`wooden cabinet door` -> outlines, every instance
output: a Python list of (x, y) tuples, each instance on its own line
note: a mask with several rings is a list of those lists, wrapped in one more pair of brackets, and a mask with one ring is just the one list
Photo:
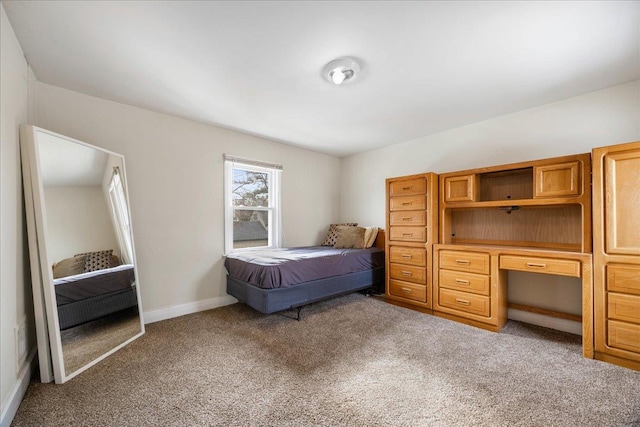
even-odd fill
[(535, 198), (546, 197), (560, 197), (575, 196), (579, 195), (581, 191), (580, 184), (580, 167), (579, 162), (571, 162), (567, 163), (539, 166), (534, 167), (535, 185)]
[(604, 178), (605, 200), (604, 210), (605, 224), (605, 252), (609, 254), (630, 255), (640, 255), (640, 150), (609, 153), (604, 156)]
[(445, 190), (444, 198), (446, 202), (477, 201), (478, 190), (476, 186), (476, 175), (465, 175), (461, 176), (446, 177), (444, 183), (444, 192)]

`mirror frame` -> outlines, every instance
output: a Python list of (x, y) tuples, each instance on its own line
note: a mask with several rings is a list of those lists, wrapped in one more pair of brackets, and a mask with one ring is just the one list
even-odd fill
[[(23, 184), (25, 191), (25, 203), (32, 281), (37, 341), (40, 367), (41, 383), (54, 381), (59, 384), (63, 383), (83, 372), (144, 334), (145, 330), (141, 300), (139, 280), (131, 220), (130, 206), (124, 157), (120, 154), (34, 126), (24, 125), (21, 129), (21, 143), (23, 170)], [(43, 183), (41, 177), (40, 159), (38, 149), (38, 133), (44, 134), (119, 157), (122, 161), (122, 173), (125, 184), (125, 194), (131, 233), (134, 272), (140, 329), (138, 333), (73, 372), (67, 373), (65, 369), (55, 290), (53, 283), (53, 274), (47, 248), (47, 222)]]

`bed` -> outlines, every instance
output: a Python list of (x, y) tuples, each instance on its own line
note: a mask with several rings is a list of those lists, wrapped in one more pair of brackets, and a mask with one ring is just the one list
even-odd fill
[(137, 300), (134, 268), (133, 264), (124, 264), (113, 267), (59, 278), (53, 280), (56, 297), (60, 329), (64, 330), (137, 305)]
[(375, 293), (384, 293), (384, 230), (379, 230), (374, 245), (367, 249), (337, 249), (325, 246), (318, 246), (295, 248), (254, 249), (227, 256), (225, 260), (225, 267), (227, 271), (227, 292), (243, 303), (264, 314), (269, 314), (290, 309), (298, 309), (297, 319), (299, 320), (301, 307), (315, 302), (358, 291), (369, 290)]

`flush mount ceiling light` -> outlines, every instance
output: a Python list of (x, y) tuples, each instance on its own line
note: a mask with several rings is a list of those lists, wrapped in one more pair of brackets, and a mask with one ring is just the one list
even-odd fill
[(337, 85), (354, 80), (359, 72), (360, 70), (360, 66), (354, 58), (344, 57), (332, 61), (325, 66), (324, 70), (324, 74), (329, 81)]

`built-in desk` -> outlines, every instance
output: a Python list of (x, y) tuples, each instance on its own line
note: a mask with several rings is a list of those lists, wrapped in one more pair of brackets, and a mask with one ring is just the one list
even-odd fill
[(506, 322), (508, 313), (507, 282), (509, 270), (547, 274), (578, 278), (582, 285), (582, 317), (574, 315), (521, 305), (513, 308), (582, 322), (583, 350), (585, 357), (593, 358), (594, 353), (592, 292), (591, 157), (589, 153), (446, 173), (439, 175), (439, 242), (433, 247), (433, 312), (437, 315), (494, 331), (500, 330)]
[[(436, 244), (434, 248), (434, 273), (433, 277), (434, 289), (434, 297), (433, 310), (435, 315), (494, 331), (499, 331), (507, 321), (507, 270), (513, 270), (580, 278), (582, 283), (582, 330), (583, 356), (590, 358), (594, 357), (593, 327), (592, 256), (588, 253), (526, 248), (478, 245)], [(553, 315), (555, 313), (545, 310), (536, 310), (541, 313)]]

